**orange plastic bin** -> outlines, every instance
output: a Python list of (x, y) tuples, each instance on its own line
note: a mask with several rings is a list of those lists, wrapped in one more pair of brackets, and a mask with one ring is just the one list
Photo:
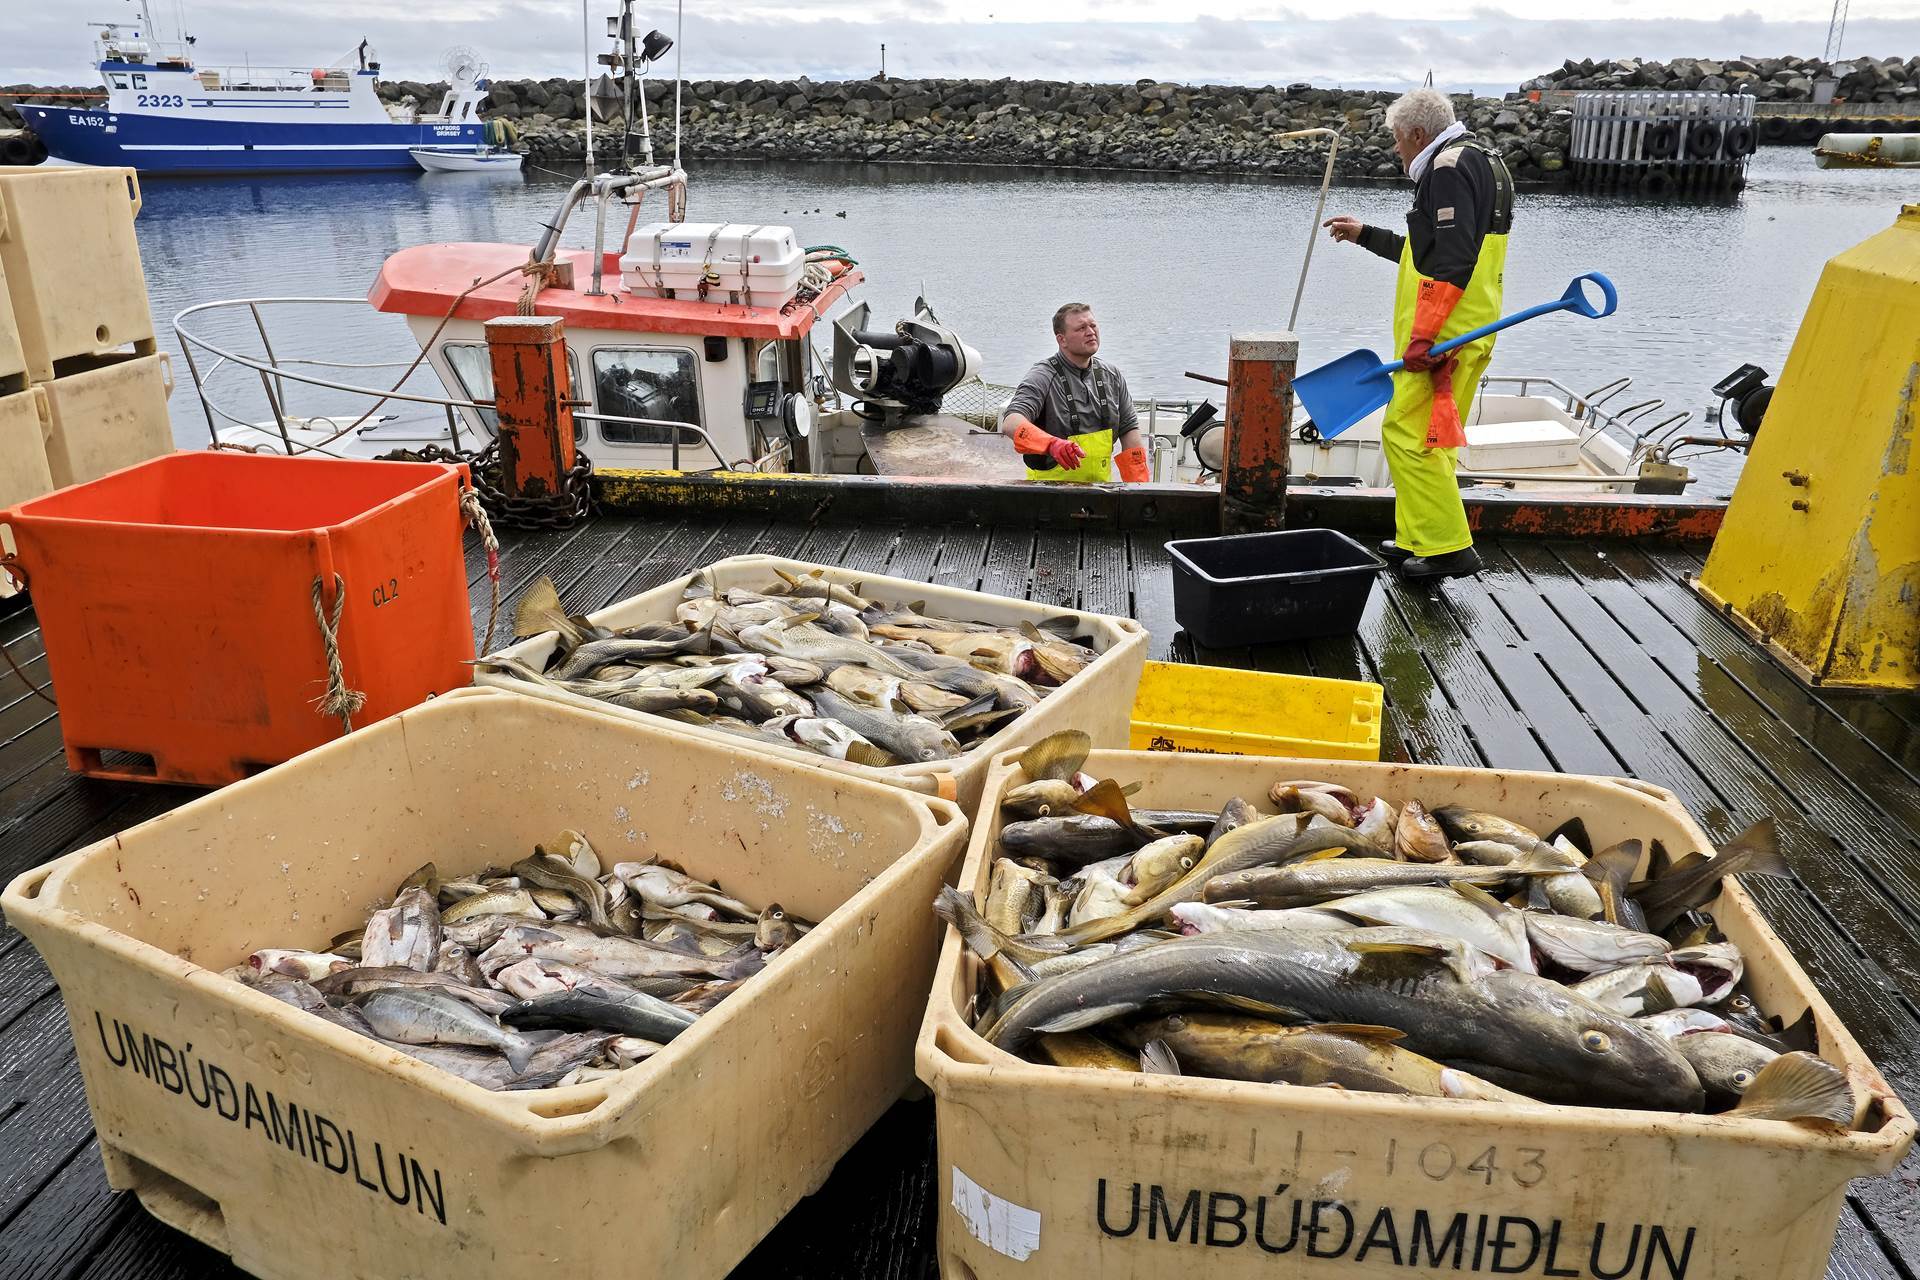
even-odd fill
[(327, 621), (343, 595), (337, 637), (343, 685), (366, 696), (352, 723), (367, 724), (470, 681), (473, 637), (463, 552), (465, 466), (284, 457), (223, 452), (182, 452), (151, 460), (4, 511), (40, 624), (70, 769), (99, 777), (221, 786), (342, 735), (343, 720), (320, 709), (328, 689), (328, 652), (312, 595), (318, 582)]

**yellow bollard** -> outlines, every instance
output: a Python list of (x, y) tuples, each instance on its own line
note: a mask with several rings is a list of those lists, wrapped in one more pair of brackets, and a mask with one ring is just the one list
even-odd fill
[(1905, 205), (1893, 226), (1831, 259), (1824, 269), (1705, 568), (1693, 586), (1805, 682), (1830, 688), (1881, 691), (1920, 689), (1920, 460), (1915, 447), (1920, 418), (1920, 205)]

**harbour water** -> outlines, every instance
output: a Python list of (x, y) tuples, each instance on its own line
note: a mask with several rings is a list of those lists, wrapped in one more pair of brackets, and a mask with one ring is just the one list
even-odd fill
[[(1229, 334), (1285, 327), (1317, 193), (1316, 185), (1257, 180), (931, 166), (704, 163), (692, 165), (691, 220), (790, 223), (805, 244), (840, 244), (862, 262), (876, 321), (906, 317), (918, 293), (983, 355), (986, 380), (1009, 384), (1053, 348), (1048, 318), (1061, 301), (1090, 301), (1103, 326), (1103, 355), (1126, 373), (1137, 397), (1219, 396), (1184, 373), (1224, 374)], [(1746, 361), (1778, 375), (1824, 260), (1891, 222), (1902, 202), (1920, 199), (1920, 177), (1911, 172), (1818, 171), (1800, 148), (1768, 147), (1755, 156), (1746, 193), (1718, 204), (1652, 204), (1566, 192), (1521, 192), (1505, 282), (1510, 310), (1558, 295), (1575, 273), (1603, 270), (1620, 288), (1620, 312), (1597, 323), (1559, 314), (1502, 334), (1491, 372), (1545, 374), (1582, 393), (1627, 374), (1634, 386), (1612, 404), (1665, 400), (1641, 425), (1689, 408), (1700, 432), (1711, 384)], [(192, 448), (209, 434), (170, 328), (180, 308), (222, 296), (364, 296), (387, 253), (426, 241), (495, 240), (530, 243), (575, 175), (531, 166), (525, 173), (148, 180), (138, 225), (155, 317), (182, 384), (171, 402), (177, 440)], [(1304, 368), (1361, 346), (1389, 355), (1393, 265), (1322, 237), (1314, 254), (1298, 327)], [(302, 308), (277, 315), (271, 331), (278, 354), (370, 362), (406, 361), (418, 350), (398, 319), (345, 308)], [(1326, 210), (1398, 228), (1409, 198), (1404, 182), (1336, 186)], [(1739, 460), (1723, 453), (1694, 461), (1704, 492), (1727, 492)], [(260, 420), (270, 416), (256, 384), (222, 373), (234, 409)], [(214, 329), (256, 355), (259, 341), (244, 314)], [(342, 408), (296, 390), (292, 412)], [(590, 217), (569, 227), (568, 243), (590, 243)], [(398, 372), (368, 369), (359, 380), (372, 385)]]

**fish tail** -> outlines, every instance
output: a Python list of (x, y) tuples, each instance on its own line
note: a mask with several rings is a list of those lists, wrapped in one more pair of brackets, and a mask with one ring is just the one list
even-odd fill
[(1780, 850), (1777, 827), (1774, 819), (1770, 816), (1760, 820), (1721, 850), (1721, 857), (1737, 854), (1744, 855), (1739, 869), (1741, 874), (1760, 874), (1785, 877), (1791, 875), (1791, 869)]
[(506, 1043), (501, 1046), (502, 1051), (514, 1073), (520, 1075), (526, 1072), (537, 1046), (521, 1037), (510, 1033)]
[(1006, 939), (1004, 935), (986, 920), (975, 907), (969, 895), (951, 886), (944, 886), (933, 905), (935, 914), (958, 930), (969, 948), (984, 960), (990, 960), (1000, 951)]

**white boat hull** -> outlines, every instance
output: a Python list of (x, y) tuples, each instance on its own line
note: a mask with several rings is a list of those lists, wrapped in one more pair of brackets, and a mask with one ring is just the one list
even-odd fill
[(414, 162), (427, 172), (518, 171), (524, 158), (518, 153), (507, 151), (416, 147), (409, 150)]

